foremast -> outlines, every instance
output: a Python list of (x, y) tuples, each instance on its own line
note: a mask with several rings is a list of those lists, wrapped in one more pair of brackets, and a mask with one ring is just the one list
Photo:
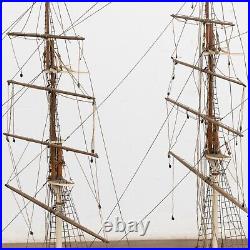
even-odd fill
[[(35, 84), (31, 84), (23, 83), (12, 80), (7, 81), (8, 84), (18, 85), (32, 89), (46, 91), (48, 95), (49, 107), (49, 140), (43, 141), (19, 135), (7, 133), (3, 133), (7, 138), (11, 137), (25, 141), (36, 143), (47, 146), (49, 149), (49, 157), (48, 184), (50, 192), (55, 199), (55, 201), (49, 201), (49, 205), (44, 203), (14, 187), (7, 184), (5, 186), (16, 193), (32, 202), (34, 204), (49, 212), (49, 215), (54, 215), (56, 219), (55, 224), (55, 231), (56, 236), (55, 241), (55, 246), (58, 248), (62, 248), (62, 242), (64, 237), (66, 247), (66, 243), (65, 234), (63, 237), (63, 223), (67, 223), (71, 225), (73, 230), (75, 228), (92, 236), (106, 243), (109, 243), (105, 238), (97, 234), (80, 224), (78, 219), (71, 219), (69, 215), (76, 212), (72, 210), (69, 214), (64, 213), (66, 212), (65, 204), (69, 202), (64, 190), (73, 185), (73, 182), (64, 179), (63, 169), (64, 165), (63, 154), (63, 150), (69, 151), (98, 158), (98, 156), (93, 149), (89, 152), (64, 146), (62, 144), (60, 134), (57, 130), (59, 126), (57, 111), (57, 93), (61, 93), (67, 95), (91, 100), (95, 103), (95, 97), (57, 89), (57, 72), (63, 71), (57, 63), (58, 56), (56, 52), (55, 45), (56, 39), (71, 40), (81, 41), (85, 38), (78, 36), (69, 36), (57, 34), (54, 34), (52, 17), (51, 19), (50, 2), (45, 2), (45, 30), (44, 34), (16, 32), (10, 32), (6, 34), (11, 37), (30, 37), (41, 38), (45, 40), (44, 59), (44, 70), (46, 74), (47, 86), (43, 87)], [(66, 206), (67, 207), (72, 206), (72, 202)]]

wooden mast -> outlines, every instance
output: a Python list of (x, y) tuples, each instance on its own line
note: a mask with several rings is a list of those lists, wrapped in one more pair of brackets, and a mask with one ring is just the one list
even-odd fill
[[(207, 133), (207, 144), (208, 154), (217, 154), (219, 149), (218, 128), (214, 123), (208, 122)], [(209, 118), (214, 119), (215, 119), (214, 98), (214, 76), (211, 74), (207, 74), (208, 83), (207, 104), (207, 114)], [(215, 49), (215, 44), (213, 28), (213, 23), (207, 23), (206, 26), (206, 50), (209, 51), (214, 51)], [(215, 66), (214, 55), (210, 54), (208, 56), (208, 70), (211, 72), (215, 72)], [(206, 19), (209, 19), (210, 15), (209, 4), (209, 2), (205, 3), (205, 11)]]
[(224, 160), (229, 157), (221, 153), (219, 135), (219, 128), (225, 129), (241, 137), (244, 135), (239, 131), (237, 131), (230, 127), (221, 123), (220, 120), (215, 111), (217, 107), (215, 107), (217, 95), (215, 79), (221, 79), (235, 83), (246, 88), (246, 85), (241, 81), (231, 77), (227, 77), (221, 74), (216, 74), (216, 54), (220, 54), (220, 50), (216, 47), (214, 29), (215, 25), (223, 25), (234, 26), (234, 24), (230, 22), (215, 20), (212, 14), (212, 8), (210, 2), (203, 3), (205, 13), (201, 16), (197, 17), (192, 17), (181, 15), (172, 15), (173, 18), (195, 21), (203, 23), (204, 27), (204, 39), (205, 45), (203, 50), (202, 57), (206, 56), (207, 65), (204, 69), (201, 65), (197, 66), (172, 58), (175, 65), (176, 64), (180, 64), (206, 74), (207, 78), (206, 114), (204, 114), (191, 108), (168, 97), (165, 99), (174, 105), (182, 108), (206, 120), (206, 135), (205, 156), (209, 165), (209, 174), (208, 176), (198, 170), (170, 151), (169, 154), (175, 158), (205, 182), (212, 188), (211, 201), (211, 217), (208, 218), (210, 215), (204, 215), (207, 220), (207, 224), (211, 222), (211, 238), (209, 238), (211, 245), (207, 245), (207, 235), (205, 232), (205, 247), (218, 248), (218, 242), (220, 237), (218, 225), (219, 209), (218, 195), (220, 194), (247, 213), (244, 203), (240, 203), (230, 194), (226, 192), (223, 188), (219, 186), (221, 169), (220, 167)]
[[(56, 118), (57, 108), (56, 77), (57, 77), (56, 73), (50, 70), (55, 68), (55, 59), (54, 40), (50, 38), (46, 38), (45, 57), (45, 67), (48, 73), (47, 75), (48, 79), (48, 85), (51, 89), (49, 100), (50, 127), (50, 143), (58, 143), (58, 139), (56, 133)], [(62, 168), (63, 162), (61, 149), (52, 146), (50, 149), (50, 172), (49, 179), (53, 180), (57, 179), (62, 179)], [(46, 1), (45, 6), (45, 35), (49, 37), (50, 31), (50, 3)]]
[[(207, 155), (215, 155), (219, 154), (220, 149), (219, 145), (218, 126), (215, 124), (208, 121), (207, 130)], [(218, 248), (218, 235), (219, 237), (218, 228), (218, 194), (217, 190), (213, 187), (212, 202), (212, 216), (211, 220), (212, 228), (212, 235), (211, 248)], [(207, 86), (208, 84), (207, 93), (207, 116), (211, 119), (216, 120), (215, 114), (214, 97), (215, 99), (214, 88), (214, 83), (215, 77), (211, 74), (207, 74)], [(206, 49), (208, 52), (215, 51), (215, 47), (214, 30), (213, 32), (214, 24), (212, 23), (205, 23), (205, 29)], [(208, 159), (210, 166), (210, 173), (213, 185), (218, 185), (219, 169), (219, 161), (215, 159)], [(208, 63), (207, 67), (210, 72), (215, 72), (215, 62), (213, 54), (209, 53), (208, 56)], [(206, 19), (210, 19), (210, 7), (209, 2), (205, 2), (205, 15)]]
[[(95, 101), (95, 97), (90, 96), (57, 89), (57, 74), (60, 70), (56, 62), (56, 58), (55, 43), (56, 39), (73, 40), (84, 40), (84, 38), (79, 36), (75, 36), (55, 35), (54, 33), (49, 2), (45, 2), (45, 29), (44, 34), (31, 33), (15, 32), (8, 33), (9, 36), (32, 37), (41, 38), (45, 40), (45, 46), (43, 55), (44, 57), (44, 72), (46, 73), (47, 87), (17, 82), (13, 80), (7, 81), (8, 83), (39, 90), (44, 90), (48, 92), (49, 116), (49, 140), (44, 141), (9, 133), (4, 133), (6, 138), (11, 137), (30, 142), (37, 143), (47, 146), (50, 152), (49, 159), (49, 167), (48, 184), (52, 199), (49, 203), (51, 202), (53, 206), (49, 206), (39, 201), (35, 198), (7, 184), (5, 186), (25, 198), (42, 208), (46, 210), (51, 214), (55, 215), (55, 233), (56, 238), (51, 238), (51, 230), (49, 235), (50, 239), (55, 239), (55, 244), (56, 248), (62, 248), (63, 219), (65, 221), (74, 227), (95, 237), (108, 244), (108, 241), (104, 238), (83, 226), (66, 215), (65, 211), (68, 207), (65, 203), (64, 195), (65, 187), (71, 187), (74, 183), (63, 178), (63, 168), (64, 164), (63, 157), (63, 150), (86, 155), (97, 158), (99, 156), (94, 152), (88, 152), (61, 145), (62, 141), (60, 135), (57, 131), (58, 122), (57, 119), (57, 94), (64, 94), (84, 98)], [(52, 223), (54, 223), (50, 218), (50, 228)]]
[[(47, 74), (48, 85), (52, 89), (50, 93), (49, 100), (50, 129), (49, 133), (50, 135), (50, 143), (58, 144), (58, 139), (56, 133), (56, 125), (57, 103), (57, 95), (55, 91), (56, 89), (56, 79), (57, 75), (51, 69), (55, 69), (55, 61), (54, 40), (49, 38), (46, 39), (45, 56), (45, 67), (48, 73)], [(54, 191), (56, 199), (56, 204), (55, 204), (57, 212), (61, 213), (62, 209), (62, 187), (58, 186), (56, 182), (62, 180), (62, 168), (63, 162), (62, 153), (62, 149), (52, 146), (50, 148), (50, 153), (49, 180), (55, 181), (53, 182), (56, 183), (51, 185), (53, 191)], [(62, 248), (62, 218), (56, 216), (56, 248)], [(50, 32), (50, 3), (46, 1), (45, 6), (45, 35), (48, 36)]]

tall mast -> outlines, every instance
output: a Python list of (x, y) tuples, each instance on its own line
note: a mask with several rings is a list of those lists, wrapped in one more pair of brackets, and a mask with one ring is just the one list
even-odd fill
[[(207, 142), (208, 154), (217, 154), (219, 150), (218, 130), (216, 126), (210, 122), (208, 122), (207, 133)], [(209, 118), (214, 119), (215, 119), (214, 104), (214, 78), (215, 78), (213, 74), (207, 74), (208, 83), (207, 104), (207, 114)], [(208, 23), (207, 22), (205, 32), (206, 30), (206, 48), (207, 52), (214, 51), (215, 51), (215, 43), (213, 27), (213, 23)], [(214, 55), (210, 54), (208, 56), (208, 70), (213, 73), (215, 72), (215, 64)], [(206, 19), (210, 19), (210, 7), (209, 2), (205, 3), (205, 13)]]
[[(207, 129), (207, 156), (215, 156), (215, 157), (207, 157), (210, 165), (210, 174), (212, 177), (212, 181), (214, 185), (218, 185), (219, 169), (219, 163), (218, 159), (216, 159), (216, 155), (219, 153), (219, 144), (218, 127), (215, 123), (208, 122)], [(213, 27), (214, 23), (207, 23), (205, 26), (206, 49), (208, 53), (208, 62), (207, 67), (210, 72), (215, 72), (215, 64), (214, 55), (210, 54), (210, 51), (215, 51), (215, 43)], [(218, 247), (218, 193), (213, 187), (212, 200), (212, 240), (211, 245), (214, 249)], [(207, 86), (208, 84), (207, 93), (207, 116), (211, 119), (216, 120), (215, 114), (214, 99), (215, 99), (214, 90), (215, 85), (214, 84), (215, 77), (211, 74), (207, 74)], [(211, 11), (209, 2), (205, 2), (205, 19), (211, 19)]]
[[(203, 23), (204, 31), (204, 42), (199, 39), (202, 44), (202, 52), (200, 48), (199, 66), (178, 60), (177, 58), (172, 58), (174, 65), (178, 64), (206, 74), (206, 94), (205, 98), (206, 104), (206, 114), (202, 112), (200, 98), (199, 101), (199, 110), (196, 110), (178, 101), (180, 93), (177, 100), (167, 97), (166, 101), (174, 106), (185, 110), (195, 115), (199, 118), (199, 125), (205, 121), (205, 152), (200, 150), (200, 138), (198, 130), (197, 142), (195, 150), (202, 153), (198, 155), (197, 164), (193, 166), (189, 164), (179, 156), (172, 151), (173, 146), (170, 147), (169, 156), (172, 156), (200, 178), (204, 183), (198, 186), (197, 197), (201, 211), (201, 225), (199, 229), (199, 234), (197, 247), (209, 247), (218, 248), (218, 245), (223, 246), (231, 242), (246, 238), (241, 222), (240, 215), (236, 207), (247, 213), (249, 212), (245, 208), (245, 204), (232, 196), (230, 187), (223, 164), (227, 164), (231, 160), (225, 161), (226, 159), (230, 159), (230, 154), (227, 143), (220, 145), (219, 133), (229, 132), (235, 136), (244, 136), (241, 132), (222, 123), (217, 110), (219, 111), (216, 84), (216, 80), (221, 79), (241, 86), (246, 87), (244, 83), (234, 77), (228, 77), (223, 74), (216, 73), (217, 61), (221, 52), (219, 45), (219, 35), (216, 28), (220, 25), (223, 27), (232, 27), (236, 24), (223, 20), (218, 20), (215, 14), (211, 3), (202, 3), (202, 14), (197, 17), (177, 14), (171, 15), (173, 18), (200, 23), (199, 28)], [(204, 155), (209, 166), (209, 173), (207, 173), (207, 167), (202, 165)], [(222, 148), (228, 151), (229, 156), (222, 154)], [(206, 68), (202, 67), (204, 60), (206, 63)], [(238, 225), (237, 230), (234, 225), (237, 220)], [(176, 130), (173, 129), (172, 138)], [(168, 113), (169, 116), (173, 108)]]
[(7, 187), (29, 201), (49, 212), (48, 220), (46, 224), (46, 234), (45, 236), (46, 246), (51, 247), (55, 244), (56, 248), (62, 248), (62, 241), (64, 238), (64, 243), (66, 248), (68, 239), (74, 238), (74, 241), (80, 243), (85, 241), (83, 233), (84, 232), (108, 244), (106, 239), (80, 224), (75, 207), (72, 201), (71, 192), (74, 182), (64, 179), (63, 168), (65, 164), (63, 157), (63, 150), (86, 155), (97, 158), (99, 156), (94, 152), (89, 152), (69, 147), (62, 145), (61, 134), (60, 136), (57, 106), (57, 99), (59, 94), (74, 96), (94, 101), (96, 97), (58, 89), (57, 87), (59, 80), (56, 72), (63, 71), (64, 67), (60, 67), (62, 62), (58, 65), (59, 56), (57, 56), (58, 51), (56, 39), (76, 41), (82, 41), (86, 38), (79, 36), (70, 36), (59, 34), (55, 34), (51, 11), (49, 2), (45, 2), (44, 8), (45, 12), (44, 25), (44, 33), (40, 34), (36, 33), (12, 32), (6, 34), (11, 37), (21, 37), (40, 38), (44, 39), (45, 43), (43, 56), (44, 62), (43, 68), (46, 75), (46, 87), (34, 84), (23, 83), (15, 81), (7, 81), (9, 85), (12, 84), (47, 92), (49, 108), (49, 141), (39, 140), (32, 138), (15, 134), (5, 133), (6, 138), (11, 137), (26, 141), (43, 145), (48, 147), (49, 152), (48, 185), (48, 196), (46, 200), (46, 204), (25, 193), (18, 189), (6, 184)]
[[(45, 64), (46, 72), (48, 72), (47, 76), (48, 82), (48, 86), (52, 89), (49, 98), (49, 103), (50, 125), (50, 143), (58, 143), (57, 139), (56, 130), (56, 120), (57, 106), (56, 101), (57, 97), (56, 92), (52, 90), (56, 90), (56, 74), (50, 70), (55, 68), (55, 59), (54, 40), (50, 38), (46, 38), (45, 57)], [(49, 178), (53, 180), (62, 178), (62, 168), (61, 159), (57, 159), (60, 154), (56, 147), (50, 147), (50, 173)], [(46, 1), (45, 6), (45, 35), (50, 35), (50, 3)]]
[[(56, 98), (57, 100), (56, 91), (56, 73), (52, 72), (55, 67), (55, 59), (54, 40), (50, 38), (46, 38), (45, 57), (45, 66), (47, 74), (48, 86), (52, 89), (49, 95), (49, 104), (50, 126), (50, 143), (58, 144), (56, 132), (56, 119), (57, 107)], [(55, 193), (56, 199), (56, 209), (58, 213), (62, 212), (62, 187), (56, 182), (62, 180), (62, 149), (51, 146), (50, 149), (50, 153), (49, 180), (55, 181), (56, 183), (51, 185), (52, 189)], [(56, 215), (56, 247), (61, 249), (62, 245), (62, 219)], [(45, 35), (50, 35), (50, 3), (46, 1), (45, 6)]]

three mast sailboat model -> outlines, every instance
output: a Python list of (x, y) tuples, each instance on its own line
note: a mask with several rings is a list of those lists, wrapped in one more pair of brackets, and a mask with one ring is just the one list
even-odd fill
[[(171, 15), (174, 19), (184, 22), (180, 37), (174, 39), (179, 42), (186, 24), (195, 24), (198, 29), (198, 44), (193, 64), (180, 59), (180, 54), (178, 43), (172, 57), (174, 70), (166, 101), (169, 120), (171, 117), (174, 124), (168, 123), (169, 147), (168, 155), (170, 162), (170, 167), (174, 164), (182, 165), (192, 172), (197, 176), (197, 217), (199, 232), (197, 247), (247, 247), (246, 237), (241, 220), (241, 213), (248, 214), (243, 189), (243, 168), (247, 167), (242, 161), (242, 148), (244, 104), (244, 92), (247, 85), (236, 77), (233, 55), (230, 50), (230, 42), (234, 27), (238, 28), (238, 24), (224, 20), (224, 10), (221, 3), (223, 19), (219, 21), (217, 8), (211, 3), (200, 3), (198, 15)], [(178, 146), (184, 148), (179, 143), (186, 121), (191, 118), (197, 121), (197, 136), (193, 144), (191, 139), (187, 150), (193, 158), (193, 163), (189, 163), (177, 150)], [(192, 70), (187, 80), (177, 98), (173, 98), (178, 77), (177, 70), (182, 67)], [(195, 92), (185, 93), (186, 85), (190, 79), (194, 79)], [(197, 110), (183, 103), (191, 99), (194, 105), (195, 93), (199, 93), (196, 100)], [(240, 101), (236, 108), (232, 105), (238, 93)], [(233, 194), (232, 187), (229, 181), (233, 181), (234, 190), (237, 194), (237, 198)], [(190, 128), (189, 134), (195, 135), (195, 130)], [(182, 113), (186, 114), (183, 124), (179, 120), (184, 118)], [(230, 127), (226, 122), (229, 116)], [(178, 132), (178, 123), (182, 124)], [(226, 109), (227, 115), (221, 114)], [(185, 97), (184, 102), (178, 100)], [(190, 151), (194, 144), (194, 152)], [(224, 42), (226, 49), (222, 48)], [(223, 70), (226, 66), (227, 72)]]

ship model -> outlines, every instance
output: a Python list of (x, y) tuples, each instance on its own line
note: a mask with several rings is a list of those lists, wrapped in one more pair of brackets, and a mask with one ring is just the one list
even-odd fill
[[(246, 238), (241, 219), (241, 213), (248, 213), (243, 193), (238, 194), (236, 199), (233, 195), (232, 190), (230, 185), (228, 175), (234, 175), (234, 185), (241, 190), (243, 189), (242, 184), (239, 180), (243, 174), (242, 168), (246, 167), (239, 163), (243, 154), (234, 149), (237, 145), (242, 143), (243, 131), (242, 122), (244, 111), (244, 92), (247, 85), (236, 76), (230, 76), (225, 74), (223, 69), (233, 67), (233, 62), (232, 58), (236, 53), (230, 51), (230, 37), (226, 35), (229, 34), (236, 24), (225, 20), (218, 20), (216, 12), (217, 10), (211, 2), (201, 3), (199, 9), (199, 16), (175, 14), (171, 16), (176, 20), (184, 22), (184, 27), (187, 24), (198, 24), (198, 46), (196, 52), (198, 51), (194, 64), (182, 60), (177, 57), (182, 54), (176, 47), (172, 57), (174, 70), (166, 99), (168, 113), (166, 117), (171, 117), (173, 122), (172, 127), (169, 123), (169, 153), (168, 153), (170, 168), (174, 164), (181, 164), (197, 176), (197, 196), (198, 208), (197, 219), (199, 222), (199, 231), (197, 247), (210, 247), (214, 248), (223, 247), (247, 247)], [(193, 164), (184, 159), (175, 149), (178, 140), (187, 121), (192, 116), (197, 122), (197, 130), (193, 130), (193, 134), (197, 134), (194, 152), (192, 155), (195, 159)], [(223, 117), (220, 105), (223, 106), (224, 99), (219, 97), (226, 95), (228, 100), (232, 100), (233, 93), (240, 93), (240, 104), (236, 107), (240, 108), (239, 117), (239, 121), (236, 125), (232, 119), (232, 127), (224, 123), (225, 117), (228, 116), (237, 116), (234, 112), (235, 110), (231, 103), (228, 114)], [(198, 75), (191, 84), (196, 84), (198, 94), (196, 103), (199, 108), (195, 109), (179, 101), (179, 98), (184, 96), (183, 92), (190, 78), (192, 78), (196, 71)], [(187, 81), (176, 99), (171, 97), (175, 85), (179, 84), (175, 78), (177, 77), (177, 69), (183, 67), (192, 70)], [(179, 116), (183, 116), (183, 112), (186, 117), (181, 129), (176, 128), (180, 120)], [(226, 48), (222, 48), (222, 38), (225, 34)], [(225, 66), (225, 60), (222, 59), (223, 56), (227, 58)], [(236, 88), (240, 89), (237, 91), (232, 91)], [(234, 169), (237, 174), (232, 174)], [(177, 42), (181, 38), (176, 38)], [(193, 145), (189, 145), (190, 150)]]
[[(182, 165), (197, 176), (197, 220), (199, 224), (197, 247), (201, 248), (236, 247), (245, 247), (247, 240), (240, 214), (248, 212), (243, 192), (243, 184), (241, 180), (243, 174), (242, 155), (237, 151), (236, 146), (241, 145), (244, 132), (243, 125), (245, 83), (235, 76), (226, 75), (219, 68), (221, 57), (225, 56), (227, 64), (221, 67), (230, 69), (233, 65), (232, 54), (229, 44), (231, 37), (227, 38), (227, 31), (239, 25), (232, 22), (218, 19), (212, 2), (192, 4), (193, 12), (189, 15), (173, 14), (171, 23), (174, 19), (185, 23), (178, 39), (174, 37), (176, 47), (172, 55), (173, 71), (166, 98), (168, 130), (168, 152), (169, 166), (174, 172), (175, 165)], [(14, 79), (18, 75), (23, 78), (23, 69), (15, 58), (19, 70), (13, 79), (7, 81), (9, 94), (8, 99), (3, 105), (8, 105), (7, 110), (3, 116), (7, 115), (7, 130), (4, 134), (7, 142), (13, 167), (13, 171), (5, 186), (23, 199), (23, 204), (17, 216), (22, 214), (29, 230), (28, 235), (27, 246), (34, 233), (32, 229), (33, 209), (31, 217), (25, 215), (28, 204), (42, 208), (46, 212), (45, 221), (45, 247), (89, 247), (97, 239), (105, 244), (109, 243), (105, 232), (101, 235), (102, 229), (97, 233), (84, 226), (80, 222), (72, 196), (72, 190), (75, 184), (67, 172), (67, 163), (64, 156), (66, 152), (75, 154), (80, 165), (78, 155), (85, 155), (91, 170), (98, 157), (95, 147), (95, 121), (98, 110), (92, 86), (90, 95), (79, 82), (79, 74), (88, 74), (88, 66), (86, 70), (74, 69), (70, 63), (65, 63), (58, 45), (58, 41), (64, 41), (68, 52), (67, 42), (76, 43), (79, 48), (79, 58), (83, 59), (82, 52), (82, 42), (86, 39), (77, 35), (66, 35), (67, 31), (75, 28), (73, 22), (66, 32), (59, 12), (56, 16), (64, 32), (56, 33), (52, 12), (56, 13), (52, 2), (40, 3), (39, 19), (44, 10), (44, 33), (38, 33), (37, 30), (32, 33), (23, 32), (25, 26), (18, 32), (11, 31), (19, 20), (14, 23), (6, 34), (10, 38), (13, 51), (13, 39), (23, 38), (37, 41), (38, 48), (43, 47), (41, 58), (42, 71), (29, 82), (21, 82)], [(23, 89), (47, 93), (48, 114), (44, 131), (48, 128), (48, 138), (40, 140), (15, 133), (14, 107), (19, 99), (18, 94), (24, 95)], [(76, 130), (66, 138), (62, 138), (59, 117), (59, 97), (68, 98), (91, 106), (92, 113), (86, 118), (92, 118), (92, 133), (89, 147), (83, 130), (83, 135), (87, 150), (65, 146), (65, 142)], [(47, 152), (48, 163), (46, 180), (40, 189), (36, 186), (34, 196), (23, 191), (20, 183), (19, 176), (33, 160), (39, 158), (43, 152)], [(195, 56), (195, 63), (181, 60), (178, 46), (185, 26), (190, 23), (195, 24), (198, 29), (198, 35), (194, 32), (192, 36), (198, 36), (198, 44)], [(189, 134), (196, 135), (195, 144), (186, 149), (194, 159), (194, 164), (187, 161), (178, 150), (182, 145), (178, 144), (187, 120), (196, 120), (197, 129), (193, 129)], [(193, 103), (199, 104), (197, 110), (179, 100), (187, 84), (191, 77), (198, 93), (197, 98), (192, 97)], [(17, 170), (17, 166), (30, 143), (41, 145), (41, 151), (26, 167)], [(182, 90), (175, 97), (174, 90), (178, 77), (175, 71), (182, 67), (192, 70)], [(16, 141), (25, 141), (27, 145), (16, 163), (13, 155), (13, 146)], [(227, 114), (223, 116), (220, 111), (220, 95), (224, 95), (231, 100), (231, 105)], [(66, 90), (60, 87), (63, 73), (73, 79), (74, 91)], [(232, 104), (232, 97), (234, 88), (239, 88), (238, 92), (241, 97), (240, 103), (236, 108)], [(45, 202), (38, 200), (37, 195), (43, 188), (47, 188)], [(98, 198), (98, 190), (94, 189), (95, 197), (101, 218), (101, 204)], [(240, 108), (238, 124), (234, 125), (234, 112)], [(89, 246), (86, 241), (85, 234), (94, 236), (94, 240)], [(224, 117), (232, 116), (232, 127), (224, 122)], [(230, 180), (235, 180), (235, 184), (238, 194), (236, 199)], [(19, 18), (28, 15), (27, 23), (34, 4)], [(184, 114), (185, 118), (178, 132), (179, 117)], [(44, 85), (35, 82), (42, 74), (44, 78)], [(120, 197), (116, 195), (118, 208), (126, 189)], [(198, 5), (199, 15), (193, 15)], [(11, 181), (16, 181), (18, 187), (12, 186)], [(221, 41), (221, 31), (226, 39)], [(77, 128), (81, 128), (85, 120), (81, 120), (81, 124)], [(226, 48), (221, 47), (221, 43), (226, 43)], [(4, 231), (16, 217), (3, 229)], [(234, 177), (230, 168), (235, 170)], [(22, 89), (15, 92), (17, 86)], [(128, 240), (126, 231), (124, 237)], [(194, 152), (190, 151), (194, 145)], [(98, 183), (93, 182), (93, 186)]]

